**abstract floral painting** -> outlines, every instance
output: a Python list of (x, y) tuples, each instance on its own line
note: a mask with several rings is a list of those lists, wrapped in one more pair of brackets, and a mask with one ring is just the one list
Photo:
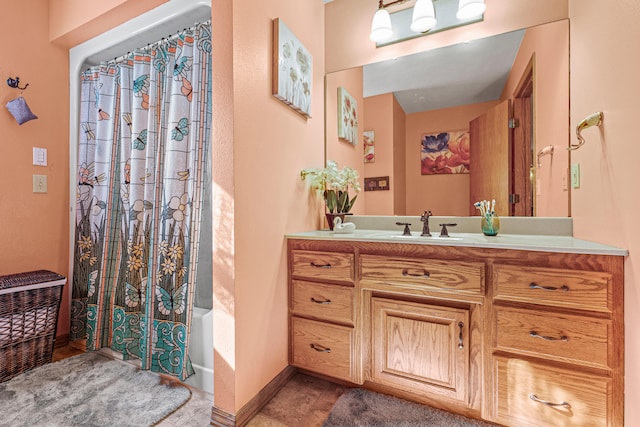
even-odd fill
[(375, 162), (375, 135), (374, 131), (365, 131), (363, 134), (364, 163), (371, 163)]
[(311, 117), (312, 85), (312, 57), (308, 51), (285, 24), (278, 17), (274, 21), (273, 66), (273, 76), (272, 87), (273, 95), (299, 113), (306, 117)]
[(348, 92), (344, 87), (338, 87), (338, 137), (349, 142), (354, 145), (357, 145), (358, 132), (358, 128), (357, 105), (356, 101)]
[(468, 173), (470, 169), (469, 138), (469, 133), (466, 129), (459, 131), (451, 131), (428, 134), (421, 135), (421, 175), (443, 174)]

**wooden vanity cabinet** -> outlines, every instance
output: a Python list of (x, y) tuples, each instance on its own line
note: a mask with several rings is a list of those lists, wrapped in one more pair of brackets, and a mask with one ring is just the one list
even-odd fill
[(623, 426), (624, 384), (623, 256), (372, 242), (289, 239), (290, 284), (290, 363), (303, 369), (454, 412), (510, 426)]
[(466, 404), (468, 396), (469, 360), (469, 310), (459, 308), (404, 301), (391, 298), (372, 297), (371, 302), (371, 317), (372, 343), (370, 380), (376, 383), (390, 386), (427, 397), (438, 396)]
[(562, 257), (566, 267), (508, 265), (496, 262), (493, 266), (492, 329), (492, 347), (493, 355), (492, 372), (494, 396), (492, 411), (495, 421), (507, 425), (530, 426), (560, 425), (565, 426), (622, 426), (623, 382), (622, 277), (622, 259), (617, 257), (566, 255), (550, 256), (550, 266)]
[(300, 368), (358, 384), (362, 383), (361, 357), (359, 355), (359, 341), (356, 329), (357, 322), (354, 284), (355, 280), (355, 256), (353, 252), (336, 252), (313, 250), (291, 250), (290, 255), (290, 300), (289, 304), (290, 322), (290, 364)]

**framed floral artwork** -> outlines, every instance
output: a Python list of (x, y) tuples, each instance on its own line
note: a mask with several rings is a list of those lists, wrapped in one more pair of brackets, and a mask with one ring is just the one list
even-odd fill
[(469, 133), (466, 129), (459, 131), (449, 131), (421, 135), (421, 175), (469, 173), (470, 167), (469, 140)]
[(354, 145), (357, 145), (358, 132), (358, 128), (357, 105), (356, 101), (348, 92), (344, 87), (338, 87), (338, 137)]
[(282, 20), (276, 18), (273, 22), (273, 58), (272, 91), (274, 96), (305, 117), (311, 117), (312, 85), (312, 56)]
[(363, 141), (364, 159), (364, 163), (371, 163), (375, 162), (375, 135), (374, 131), (364, 131), (363, 134)]

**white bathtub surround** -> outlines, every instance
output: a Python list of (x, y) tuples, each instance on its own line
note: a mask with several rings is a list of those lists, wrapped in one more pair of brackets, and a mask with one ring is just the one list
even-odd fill
[(191, 361), (195, 374), (189, 377), (184, 383), (207, 392), (213, 394), (213, 346), (212, 342), (213, 332), (213, 311), (209, 309), (194, 307), (191, 325), (191, 332), (189, 348), (189, 353)]

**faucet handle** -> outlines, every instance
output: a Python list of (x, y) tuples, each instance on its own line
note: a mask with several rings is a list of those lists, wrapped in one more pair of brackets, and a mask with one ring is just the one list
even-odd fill
[(443, 224), (439, 224), (442, 228), (441, 230), (440, 237), (449, 237), (447, 226), (450, 227), (458, 226), (457, 225), (457, 223), (445, 223)]
[(411, 226), (411, 223), (396, 222), (396, 225), (400, 225), (404, 226), (403, 235), (411, 235), (411, 232), (409, 227)]

